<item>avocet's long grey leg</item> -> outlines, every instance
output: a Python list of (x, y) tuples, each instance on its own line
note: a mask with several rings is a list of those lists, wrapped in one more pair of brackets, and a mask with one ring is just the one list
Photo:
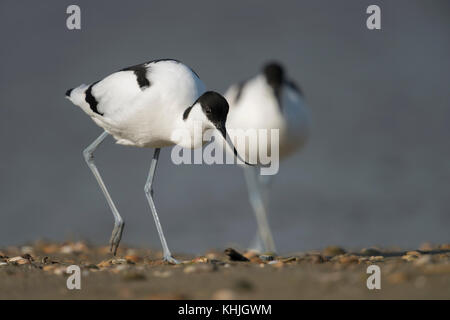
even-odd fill
[(106, 187), (96, 166), (94, 162), (94, 158), (93, 154), (96, 149), (104, 140), (109, 134), (105, 131), (91, 144), (86, 148), (83, 152), (84, 157), (88, 165), (96, 179), (107, 201), (114, 216), (115, 224), (114, 222), (114, 227), (110, 241), (110, 249), (115, 256), (121, 239), (124, 226), (124, 222), (117, 209)]
[[(268, 200), (268, 190), (269, 178), (259, 178), (259, 168), (255, 167), (245, 167), (244, 172), (247, 183), (249, 195), (249, 199), (255, 214), (257, 222), (259, 236), (256, 240), (256, 249), (259, 251), (264, 251), (275, 252), (276, 250), (273, 238), (267, 218)], [(262, 248), (257, 248), (261, 246), (258, 242), (262, 242)]]
[(154, 154), (150, 168), (149, 173), (144, 189), (147, 198), (153, 215), (156, 226), (160, 239), (163, 249), (163, 259), (168, 262), (174, 264), (179, 264), (180, 262), (173, 258), (167, 244), (157, 213), (153, 198), (153, 190), (152, 186), (158, 160), (160, 152), (160, 148), (156, 148)]

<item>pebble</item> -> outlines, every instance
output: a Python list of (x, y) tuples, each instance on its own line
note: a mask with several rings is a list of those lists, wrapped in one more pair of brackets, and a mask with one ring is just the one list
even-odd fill
[(60, 248), (60, 253), (65, 254), (69, 254), (73, 253), (78, 254), (84, 252), (86, 252), (88, 249), (86, 245), (82, 242), (77, 242), (73, 243), (70, 243), (65, 245)]
[(218, 255), (217, 254), (213, 252), (210, 252), (206, 254), (206, 258), (210, 260), (216, 260), (218, 259)]
[(342, 256), (339, 260), (340, 263), (342, 264), (346, 264), (359, 263), (359, 258), (357, 256), (353, 255), (348, 255), (350, 256)]
[(6, 261), (9, 263), (19, 264), (18, 265), (30, 264), (30, 260), (28, 259), (26, 259), (20, 256), (16, 256), (16, 257), (11, 258)]
[(56, 267), (53, 271), (54, 274), (57, 275), (61, 275), (66, 274), (66, 267)]
[(135, 264), (141, 261), (142, 260), (139, 256), (132, 254), (133, 255), (129, 255), (125, 256), (125, 260), (129, 263), (131, 263)]
[(324, 257), (321, 255), (312, 255), (308, 257), (308, 259), (311, 263), (316, 264), (324, 263), (325, 261)]
[(373, 248), (365, 248), (361, 250), (361, 254), (365, 256), (381, 256), (382, 254), (380, 250)]
[(401, 257), (403, 258), (402, 259), (408, 262), (411, 262), (416, 260), (418, 258), (415, 256), (409, 255), (405, 255)]
[(234, 300), (237, 298), (235, 293), (232, 290), (228, 289), (220, 289), (213, 294), (212, 297), (213, 300)]
[(208, 262), (208, 258), (207, 258), (203, 256), (199, 257), (197, 257), (192, 260), (193, 263), (206, 263)]
[(111, 262), (112, 265), (125, 264), (127, 264), (127, 260), (122, 258), (118, 258), (120, 259), (112, 259)]
[(382, 261), (384, 258), (384, 256), (370, 256), (369, 259), (371, 261)]
[(53, 254), (59, 251), (59, 246), (55, 244), (46, 244), (48, 245), (43, 245), (41, 249), (42, 250), (44, 254)]
[(45, 271), (54, 271), (52, 270), (56, 269), (57, 266), (53, 265), (45, 265), (47, 266), (43, 266), (42, 270)]
[(251, 250), (246, 252), (242, 255), (245, 257), (250, 260), (255, 257), (258, 257), (259, 255), (259, 253), (257, 251)]
[(333, 256), (345, 254), (346, 252), (344, 249), (338, 246), (327, 246), (323, 251), (323, 255), (328, 256)]
[(422, 255), (417, 251), (409, 251), (404, 255), (403, 254), (402, 259), (406, 261), (410, 262), (414, 261), (420, 257)]
[(27, 253), (26, 253), (22, 255), (22, 258), (26, 259), (30, 261), (34, 261), (33, 257), (29, 254)]
[(295, 257), (288, 257), (281, 260), (283, 263), (288, 263), (297, 261), (297, 258)]
[(29, 246), (23, 246), (21, 249), (22, 254), (33, 254), (33, 247)]
[(370, 257), (359, 257), (359, 263), (364, 263), (362, 262), (366, 263), (370, 263), (370, 258), (372, 257), (368, 258)]
[(71, 254), (73, 251), (71, 246), (67, 245), (64, 246), (60, 248), (60, 253), (65, 254)]
[(412, 255), (417, 257), (421, 256), (421, 253), (417, 251), (409, 251), (405, 254), (408, 255)]
[(224, 253), (228, 256), (231, 261), (242, 261), (249, 262), (250, 260), (234, 249), (232, 248), (228, 248), (224, 250)]
[(209, 261), (208, 262), (214, 265), (219, 265), (217, 266), (221, 265), (222, 266), (226, 264), (225, 262), (219, 260), (213, 259), (209, 259)]
[(102, 268), (108, 267), (112, 265), (111, 260), (104, 260), (97, 264), (97, 267)]
[(272, 261), (274, 260), (274, 256), (272, 255), (260, 255), (259, 258), (264, 261)]

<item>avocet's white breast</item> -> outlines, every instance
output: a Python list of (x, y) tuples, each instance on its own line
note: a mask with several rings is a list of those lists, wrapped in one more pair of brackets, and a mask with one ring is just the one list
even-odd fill
[[(227, 121), (227, 127), (231, 130), (255, 130), (259, 136), (265, 132), (260, 129), (267, 130), (267, 153), (269, 156), (272, 149), (272, 143), (278, 143), (280, 159), (285, 157), (302, 147), (306, 141), (309, 133), (310, 121), (310, 116), (302, 95), (292, 86), (287, 81), (282, 85), (278, 97), (276, 95), (273, 88), (268, 84), (264, 75), (261, 74), (240, 85), (235, 85), (229, 88), (225, 95), (230, 105), (230, 109)], [(246, 160), (259, 159), (261, 145), (258, 139), (258, 143), (245, 145), (239, 144), (235, 146), (241, 156)], [(278, 130), (279, 141), (271, 141), (270, 129)]]

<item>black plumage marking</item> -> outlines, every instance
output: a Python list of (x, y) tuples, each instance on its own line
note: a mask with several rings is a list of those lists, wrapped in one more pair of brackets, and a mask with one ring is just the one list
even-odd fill
[(93, 112), (103, 116), (103, 113), (100, 113), (97, 108), (98, 104), (98, 102), (92, 93), (92, 89), (93, 87), (98, 81), (89, 86), (85, 93), (85, 101), (89, 104), (90, 108)]
[(187, 119), (192, 108), (195, 104), (199, 103), (204, 113), (210, 121), (214, 124), (219, 127), (224, 126), (228, 113), (229, 109), (229, 105), (225, 98), (221, 95), (213, 91), (208, 91), (203, 94), (189, 107), (184, 111), (183, 116), (183, 120)]
[(225, 98), (221, 95), (213, 91), (206, 92), (197, 100), (200, 104), (204, 113), (205, 113), (207, 117), (215, 126), (224, 127), (227, 116), (229, 109), (228, 103)]
[(273, 89), (278, 101), (280, 102), (280, 95), (281, 87), (284, 81), (284, 72), (283, 67), (279, 64), (275, 62), (273, 62), (268, 64), (263, 68), (263, 72), (265, 76), (268, 83)]
[(73, 88), (72, 88), (68, 90), (67, 90), (65, 94), (67, 96), (65, 97), (70, 97), (71, 93), (73, 90)]
[(120, 70), (123, 71), (133, 71), (137, 78), (137, 80), (139, 87), (143, 90), (149, 87), (150, 87), (150, 82), (147, 78), (146, 76), (147, 70), (146, 64), (139, 64)]
[(186, 120), (188, 117), (191, 110), (193, 106), (188, 107), (184, 112), (183, 115), (183, 120)]
[[(132, 71), (135, 73), (139, 87), (143, 90), (147, 88), (151, 85), (150, 81), (146, 77), (148, 69), (149, 64), (161, 62), (166, 61), (172, 61), (178, 63), (182, 63), (181, 61), (174, 59), (165, 58), (161, 59), (158, 59), (146, 62), (146, 63), (139, 64), (129, 67), (125, 68), (119, 71)], [(190, 70), (193, 73), (199, 78), (198, 74), (191, 68), (187, 66)]]
[(244, 86), (246, 82), (244, 81), (240, 82), (237, 86), (237, 90), (235, 98), (235, 102), (238, 102), (242, 94), (242, 91)]

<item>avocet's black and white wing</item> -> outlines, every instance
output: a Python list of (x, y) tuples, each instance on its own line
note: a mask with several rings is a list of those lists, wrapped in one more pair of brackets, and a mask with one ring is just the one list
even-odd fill
[[(147, 132), (152, 128), (172, 130), (173, 124), (165, 114), (181, 112), (195, 101), (205, 90), (205, 86), (194, 71), (177, 60), (163, 59), (148, 62), (123, 69), (89, 85), (83, 85), (67, 91), (66, 95), (73, 103), (81, 108), (100, 126), (115, 137), (118, 143), (129, 145), (146, 146), (146, 141), (156, 138)], [(163, 123), (166, 118), (169, 123)]]

